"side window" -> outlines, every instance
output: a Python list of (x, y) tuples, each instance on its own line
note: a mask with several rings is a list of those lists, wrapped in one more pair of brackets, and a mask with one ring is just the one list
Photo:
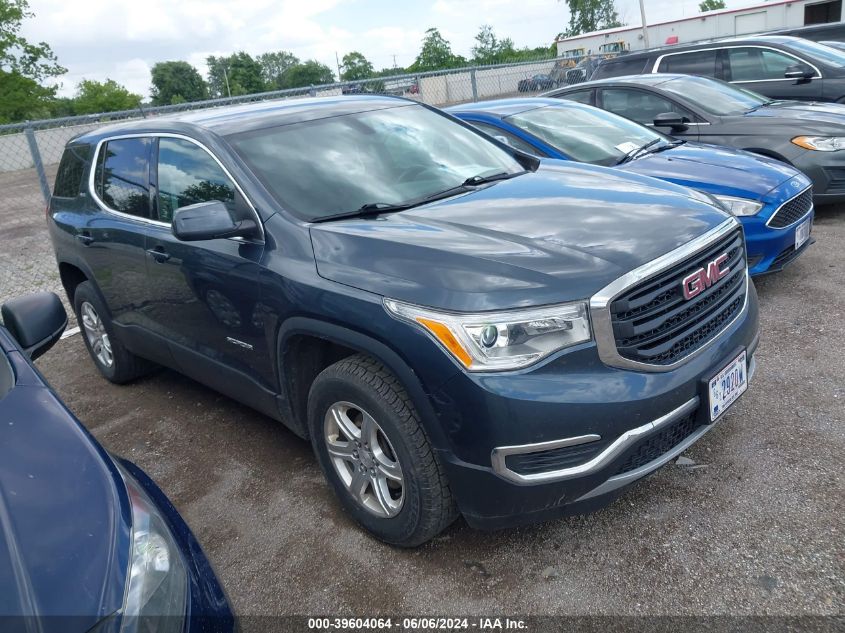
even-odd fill
[(688, 74), (709, 77), (716, 77), (716, 66), (717, 50), (703, 50), (680, 54), (667, 55), (661, 62), (658, 67), (658, 72), (665, 73), (675, 73)]
[(607, 110), (633, 120), (642, 124), (651, 125), (656, 115), (669, 112), (676, 112), (688, 118), (689, 121), (695, 121), (694, 114), (665, 98), (641, 90), (620, 88), (609, 88), (601, 90), (603, 107)]
[(728, 58), (730, 69), (730, 81), (750, 81), (763, 79), (764, 72), (762, 67), (761, 50), (756, 48), (732, 48), (727, 50)]
[(569, 92), (558, 96), (560, 98), (589, 105), (592, 103), (592, 90), (580, 90), (579, 91)]
[(73, 145), (66, 148), (61, 159), (57, 173), (53, 194), (57, 197), (76, 198), (79, 194), (86, 165), (91, 156), (91, 146), (87, 145)]
[(193, 143), (182, 139), (160, 138), (158, 153), (158, 220), (170, 223), (174, 212), (179, 208), (201, 202), (217, 200), (225, 203), (231, 212), (235, 210), (235, 186), (218, 164), (205, 150)]
[(592, 77), (590, 79), (592, 80), (630, 75), (640, 74), (644, 72), (647, 57), (625, 59), (611, 62), (605, 61), (600, 63)]
[(140, 217), (149, 218), (149, 163), (151, 143), (150, 138), (130, 138), (109, 141), (101, 146), (95, 177), (96, 193), (107, 206), (116, 211)]
[(532, 155), (543, 155), (542, 152), (527, 142), (515, 135), (490, 124), (474, 121), (469, 122), (475, 127), (491, 136), (496, 137), (510, 146), (516, 149)]
[(763, 71), (763, 79), (784, 79), (784, 73), (788, 67), (801, 63), (799, 60), (789, 55), (773, 50), (761, 49), (761, 63)]

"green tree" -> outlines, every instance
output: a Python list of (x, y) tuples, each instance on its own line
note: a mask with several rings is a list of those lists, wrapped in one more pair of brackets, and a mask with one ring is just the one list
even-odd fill
[(341, 70), (342, 68), (342, 75), (341, 79), (345, 81), (354, 81), (368, 78), (374, 76), (374, 68), (372, 64), (364, 55), (357, 51), (353, 51), (344, 55), (342, 59)]
[(335, 80), (334, 74), (329, 67), (315, 60), (309, 60), (295, 65), (285, 74), (285, 88), (292, 88), (312, 86), (331, 83)]
[(22, 22), (33, 15), (26, 0), (0, 0), (0, 122), (10, 122), (47, 116), (50, 103), (55, 94), (56, 86), (43, 86), (45, 80), (65, 73), (66, 69), (59, 65), (54, 54), (48, 45), (43, 42), (32, 44), (20, 35)]
[(699, 5), (700, 12), (706, 12), (726, 8), (725, 0), (703, 0)]
[(437, 28), (429, 28), (424, 37), (421, 50), (414, 62), (408, 69), (409, 72), (420, 72), (458, 67), (467, 63), (463, 57), (453, 54), (450, 43), (442, 35)]
[(246, 52), (240, 51), (228, 56), (218, 57), (210, 56), (206, 59), (209, 71), (208, 84), (211, 95), (217, 97), (234, 96), (258, 93), (267, 90), (262, 75), (262, 66)]
[(195, 67), (184, 61), (168, 61), (156, 63), (151, 70), (151, 80), (152, 84), (151, 95), (153, 105), (164, 105), (202, 100), (208, 98), (208, 86)]
[(285, 84), (285, 76), (292, 67), (300, 63), (300, 60), (293, 54), (287, 51), (277, 51), (262, 54), (256, 57), (256, 60), (259, 64), (261, 68), (261, 76), (267, 89), (272, 90), (279, 90), (284, 88)]
[(84, 79), (78, 84), (76, 94), (73, 100), (73, 109), (76, 115), (125, 110), (137, 108), (141, 101), (141, 96), (130, 92), (124, 87), (111, 79), (101, 82)]
[(613, 28), (623, 26), (615, 7), (613, 0), (566, 0), (570, 13), (569, 27), (563, 36), (569, 37), (598, 30)]
[(499, 41), (490, 25), (482, 25), (475, 37), (476, 43), (471, 50), (473, 56), (472, 63), (481, 65), (502, 63), (508, 61), (513, 61), (520, 54), (514, 48), (513, 42), (509, 37)]

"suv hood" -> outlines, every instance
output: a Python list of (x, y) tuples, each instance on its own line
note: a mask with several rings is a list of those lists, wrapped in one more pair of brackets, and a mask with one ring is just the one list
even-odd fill
[[(784, 163), (743, 151), (695, 143), (685, 143), (676, 147), (640, 157), (618, 167), (626, 171), (656, 177), (713, 194), (729, 195), (758, 200), (777, 187), (800, 174), (796, 169)], [(738, 169), (744, 173), (741, 179), (736, 178)]]
[(785, 101), (773, 105), (765, 106), (751, 112), (746, 113), (743, 117), (750, 117), (771, 119), (773, 123), (794, 123), (800, 121), (799, 127), (795, 128), (795, 135), (805, 133), (809, 130), (828, 130), (834, 127), (840, 134), (845, 126), (845, 107), (840, 104), (813, 102), (791, 101)]
[(20, 623), (21, 629), (44, 632), (87, 631), (104, 617), (121, 608), (129, 553), (130, 520), (125, 490), (111, 459), (44, 383), (0, 327), (0, 363), (6, 353), (16, 375), (16, 384), (0, 401), (0, 572), (0, 614), (31, 617), (11, 621)]
[(650, 178), (605, 168), (557, 161), (544, 161), (539, 171), (496, 183), (450, 199), (372, 219), (350, 219), (311, 225), (311, 236), (318, 272), (322, 277), (377, 294), (417, 304), (457, 311), (480, 311), (540, 305), (587, 298), (623, 274), (674, 249), (725, 221), (728, 216), (691, 190)]

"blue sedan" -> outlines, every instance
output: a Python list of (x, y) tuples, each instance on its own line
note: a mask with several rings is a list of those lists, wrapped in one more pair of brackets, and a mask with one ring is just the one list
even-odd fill
[(191, 531), (159, 488), (135, 464), (110, 456), (66, 407), (30, 362), (57, 342), (68, 321), (62, 304), (53, 293), (41, 293), (8, 301), (2, 308), (4, 327), (0, 325), (0, 620), (3, 633), (37, 631), (41, 633), (69, 633), (95, 630), (102, 633), (143, 631), (150, 633), (233, 632), (234, 619), (225, 594)]
[(812, 241), (810, 235), (814, 215), (811, 182), (805, 175), (787, 164), (743, 151), (677, 140), (612, 113), (579, 103), (546, 98), (519, 98), (466, 104), (447, 108), (447, 111), (506, 144), (536, 156), (610, 166), (687, 186), (712, 196), (741, 221), (745, 231), (750, 274), (757, 275), (779, 271), (801, 254)]

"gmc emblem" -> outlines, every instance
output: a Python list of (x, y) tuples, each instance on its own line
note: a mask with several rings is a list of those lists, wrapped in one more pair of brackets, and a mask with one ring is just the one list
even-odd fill
[(714, 284), (730, 272), (730, 267), (721, 268), (722, 264), (728, 259), (727, 253), (724, 253), (703, 267), (685, 277), (682, 282), (684, 299), (690, 300)]

